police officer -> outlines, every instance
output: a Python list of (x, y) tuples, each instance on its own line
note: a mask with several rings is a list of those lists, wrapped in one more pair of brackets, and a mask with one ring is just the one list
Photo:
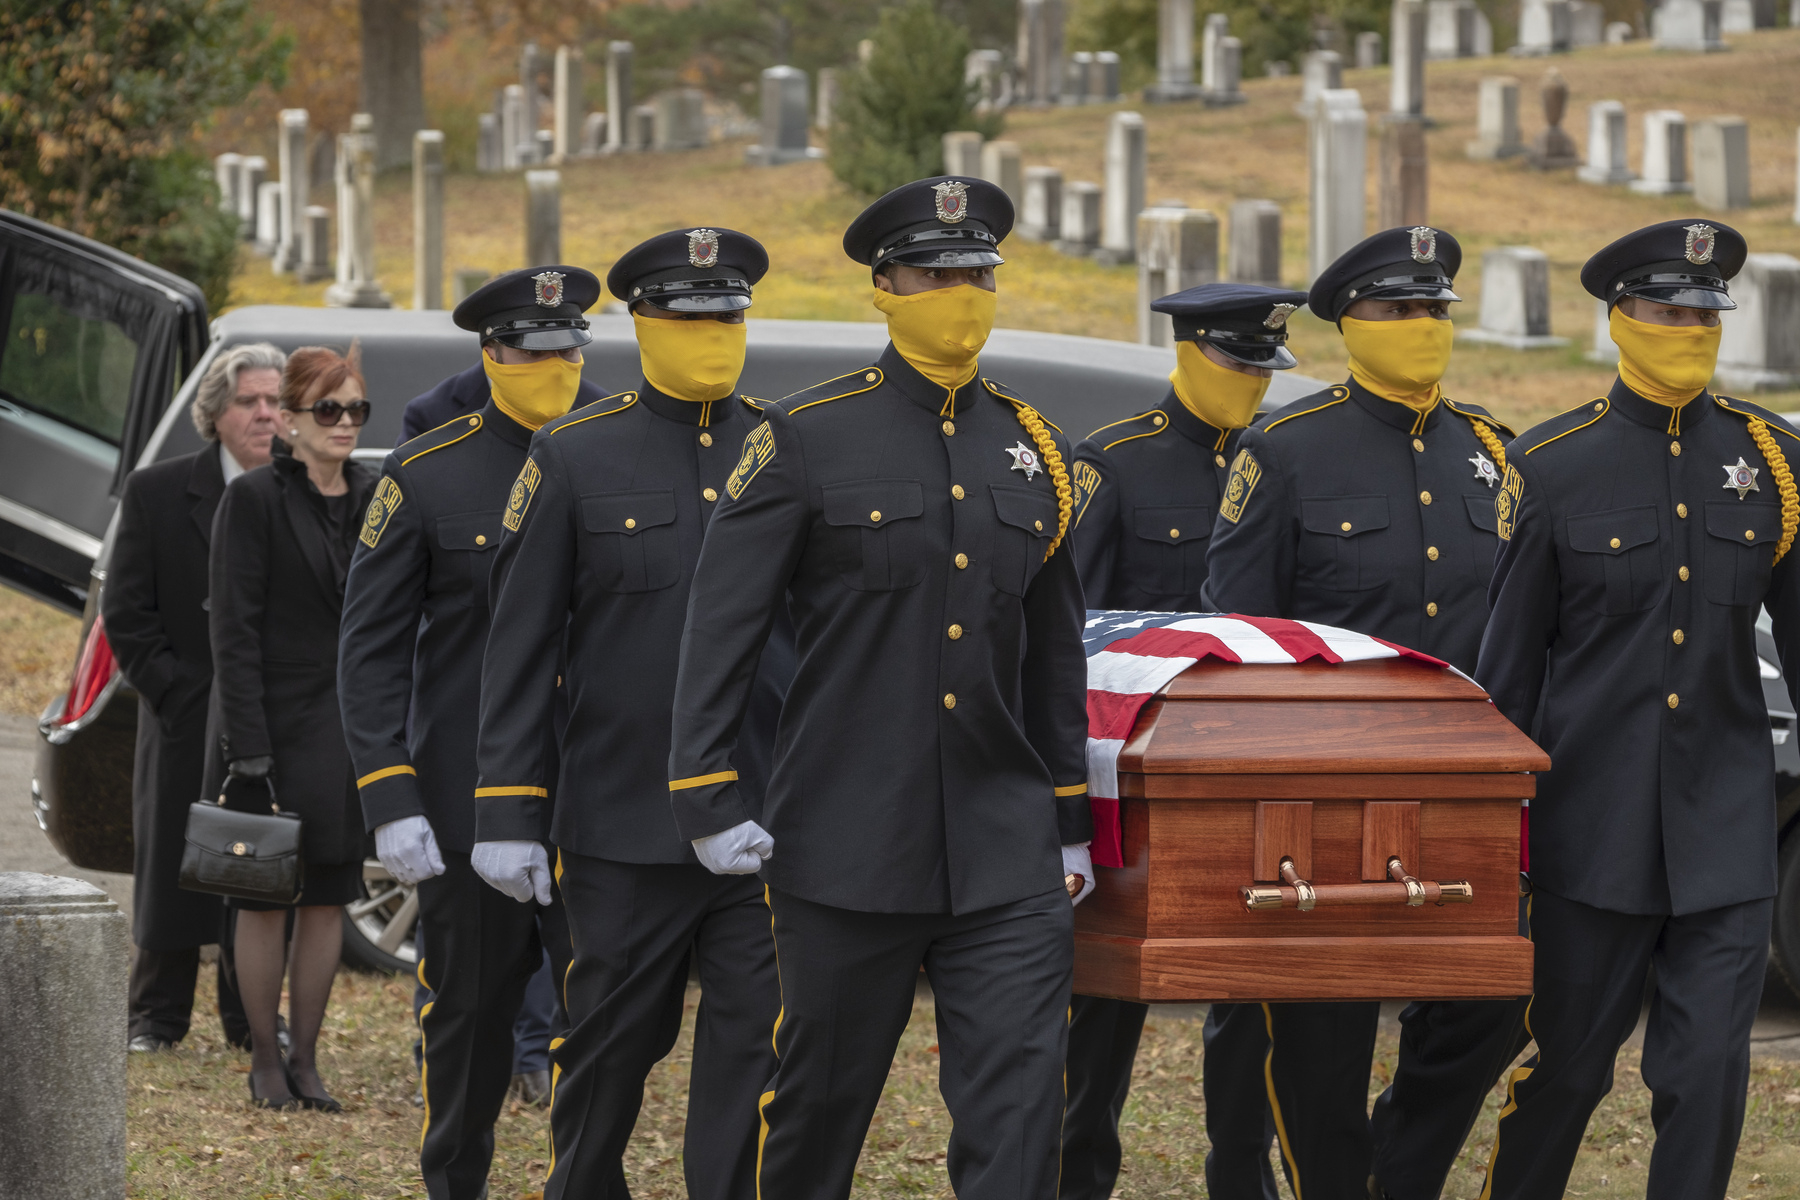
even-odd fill
[[(1381, 232), (1354, 247), (1322, 273), (1308, 294), (1311, 312), (1338, 325), (1350, 355), (1350, 380), (1289, 405), (1241, 436), (1212, 536), (1204, 608), (1313, 621), (1389, 639), (1472, 671), (1487, 618), (1486, 590), (1497, 545), (1494, 504), (1505, 460), (1499, 424), (1481, 408), (1445, 397), (1441, 385), (1454, 337), (1447, 309), (1462, 251), (1449, 233), (1422, 226)], [(1321, 1200), (1395, 1190), (1389, 1174), (1437, 1176), (1408, 1186), (1434, 1198), (1486, 1092), (1510, 1059), (1519, 1004), (1501, 1001), (1411, 1006), (1403, 1024), (1402, 1073), (1415, 1063), (1414, 1075), (1384, 1098), (1375, 1136), (1384, 1143), (1377, 1163), (1366, 1098), (1379, 1005), (1374, 1003), (1268, 1004), (1238, 1009), (1208, 1049), (1208, 1073), (1218, 1060), (1239, 1096), (1264, 1084), (1276, 1118), (1284, 1164), (1297, 1194)], [(1267, 1071), (1242, 1071), (1252, 1045), (1262, 1047)], [(1464, 1069), (1416, 1071), (1447, 1056)]]
[[(762, 872), (780, 954), (782, 1015), (774, 1034), (780, 1066), (759, 1101), (763, 1132), (758, 1177), (762, 1196), (845, 1197), (923, 966), (936, 995), (942, 1060), (940, 1085), (955, 1123), (945, 1168), (962, 1200), (1050, 1196), (1056, 1188), (1073, 923), (1067, 877), (1090, 889), (1082, 590), (1066, 540), (1073, 499), (1062, 440), (1019, 395), (979, 374), (977, 358), (995, 319), (997, 248), (1014, 221), (1006, 193), (979, 179), (944, 177), (910, 183), (873, 202), (845, 232), (846, 254), (870, 268), (892, 342), (874, 363), (768, 406), (732, 473), (697, 566), (676, 691), (669, 785), (682, 834), (715, 871)], [(798, 670), (782, 712), (772, 781), (760, 820), (744, 796), (731, 755), (757, 655), (785, 595), (796, 625)]]
[[(650, 1069), (671, 1050), (681, 1023), (691, 947), (704, 991), (696, 1026), (684, 1160), (688, 1194), (698, 1200), (745, 1200), (754, 1195), (758, 1098), (776, 1069), (769, 1033), (781, 1005), (774, 948), (761, 887), (754, 879), (705, 871), (670, 814), (665, 770), (678, 651), (697, 557), (744, 438), (763, 420), (757, 401), (733, 393), (747, 352), (745, 314), (769, 258), (756, 239), (730, 230), (697, 228), (660, 234), (629, 251), (610, 271), (606, 286), (632, 308), (644, 375), (639, 387), (576, 410), (538, 432), (507, 507), (494, 587), (495, 619), (483, 671), (477, 863), (494, 887), (526, 896), (549, 869), (541, 840), (552, 840), (575, 948), (566, 984), (572, 1031), (551, 1049), (556, 1073), (551, 1120), (554, 1155), (547, 1197), (625, 1196), (622, 1163)], [(759, 805), (780, 694), (791, 668), (791, 649), (778, 640), (766, 652), (736, 766), (753, 810)], [(565, 624), (570, 717), (562, 744), (562, 783), (553, 800), (545, 794), (557, 760), (533, 734), (551, 721)]]
[[(513, 902), (480, 882), (470, 856), (477, 839), (476, 738), (482, 651), (489, 634), (488, 577), (503, 530), (503, 514), (534, 430), (566, 411), (578, 392), (583, 346), (591, 340), (583, 313), (599, 296), (599, 280), (581, 268), (558, 266), (509, 272), (484, 285), (455, 308), (453, 320), (480, 337), (491, 397), (480, 410), (430, 431), (390, 452), (366, 516), (348, 579), (340, 646), (341, 706), (366, 821), (383, 865), (403, 884), (416, 885), (421, 914), (420, 980), (433, 994), (419, 1015), (423, 1044), (421, 1168), (431, 1200), (468, 1200), (484, 1193), (493, 1151), (493, 1126), (512, 1078), (514, 1017), (547, 944), (561, 978), (569, 943), (547, 876), (532, 905)], [(549, 722), (531, 734), (549, 749)]]
[(1529, 831), (1536, 989), (1529, 1016), (1538, 1051), (1510, 1080), (1484, 1198), (1561, 1195), (1593, 1107), (1610, 1090), (1615, 1053), (1636, 1024), (1648, 970), (1656, 974), (1642, 1063), (1657, 1122), (1646, 1193), (1650, 1199), (1724, 1197), (1745, 1112), (1751, 1026), (1762, 987), (1777, 875), (1773, 766), (1755, 640), (1759, 607), (1768, 611), (1791, 696), (1800, 701), (1800, 585), (1792, 546), (1800, 509), (1788, 460), (1800, 441), (1778, 414), (1710, 391), (1729, 281), (1746, 261), (1746, 241), (1731, 228), (1690, 219), (1652, 224), (1601, 249), (1581, 270), (1583, 287), (1608, 304), (1620, 373), (1609, 392), (1531, 430), (1511, 444), (1498, 517), (1502, 549), (1491, 591), (1494, 612), (1476, 674), (1503, 713), (1550, 753), (1553, 768), (1540, 776)]
[[(1158, 299), (1150, 308), (1173, 319), (1177, 361), (1169, 393), (1156, 408), (1098, 430), (1076, 448), (1071, 474), (1077, 497), (1071, 541), (1090, 609), (1198, 611), (1215, 513), (1241, 433), (1254, 419), (1273, 372), (1297, 364), (1287, 345), (1287, 318), (1307, 302), (1305, 292), (1215, 282)], [(1104, 1200), (1112, 1194), (1122, 1156), (1117, 1130), (1148, 1005), (1076, 994), (1071, 1004), (1060, 1196), (1067, 1200)], [(1223, 1094), (1207, 1107), (1209, 1189), (1216, 1194), (1277, 1194), (1267, 1148), (1273, 1135), (1265, 1103), (1243, 1103), (1240, 1094)], [(1096, 865), (1120, 866), (1116, 840), (1097, 828)], [(1210, 1046), (1221, 1020), (1242, 1006), (1214, 1005), (1204, 1032)], [(1252, 1041), (1244, 1070), (1259, 1075), (1262, 1056)], [(1247, 1176), (1259, 1182), (1248, 1191), (1227, 1192), (1227, 1183)]]

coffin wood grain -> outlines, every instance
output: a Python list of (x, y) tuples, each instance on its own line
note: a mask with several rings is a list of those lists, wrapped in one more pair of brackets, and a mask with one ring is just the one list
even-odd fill
[(1162, 694), (1172, 699), (1227, 700), (1357, 699), (1362, 700), (1416, 699), (1441, 700), (1486, 700), (1486, 694), (1477, 684), (1458, 673), (1409, 660), (1389, 659), (1339, 664), (1312, 662), (1289, 665), (1232, 664), (1210, 659), (1194, 664), (1169, 684)]

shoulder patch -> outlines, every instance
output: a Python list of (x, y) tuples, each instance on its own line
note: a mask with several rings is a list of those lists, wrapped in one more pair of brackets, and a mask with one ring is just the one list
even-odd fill
[(507, 506), (503, 518), (503, 525), (510, 532), (518, 532), (541, 478), (541, 471), (534, 459), (528, 456), (509, 494)]
[(1516, 465), (1509, 462), (1505, 470), (1503, 482), (1495, 498), (1495, 507), (1498, 535), (1501, 540), (1510, 541), (1512, 536), (1522, 495), (1522, 477)]
[(1240, 522), (1246, 506), (1261, 477), (1262, 471), (1260, 465), (1247, 447), (1239, 450), (1232, 464), (1224, 492), (1220, 501), (1219, 515), (1235, 524)]
[(746, 437), (740, 460), (727, 480), (726, 491), (729, 497), (734, 500), (740, 498), (750, 482), (761, 469), (775, 457), (776, 449), (772, 431), (767, 421), (759, 425)]
[(1084, 460), (1079, 460), (1074, 463), (1070, 473), (1071, 484), (1073, 492), (1073, 524), (1078, 527), (1086, 508), (1103, 480), (1101, 473), (1090, 463)]
[(366, 512), (359, 540), (371, 549), (375, 548), (393, 515), (404, 501), (400, 487), (392, 477), (384, 475), (379, 482)]

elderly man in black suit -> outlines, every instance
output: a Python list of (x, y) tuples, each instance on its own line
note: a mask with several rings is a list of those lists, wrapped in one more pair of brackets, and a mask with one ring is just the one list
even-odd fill
[(100, 603), (106, 632), (127, 680), (140, 695), (133, 788), (134, 860), (134, 955), (130, 973), (128, 1038), (131, 1051), (160, 1051), (182, 1040), (189, 1028), (201, 945), (221, 943), (218, 985), (221, 1018), (229, 1041), (247, 1046), (248, 1030), (232, 977), (228, 936), (223, 936), (224, 907), (217, 896), (182, 890), (177, 883), (188, 805), (200, 796), (207, 700), (213, 672), (208, 629), (208, 559), (213, 516), (227, 484), (240, 473), (267, 463), (278, 417), (277, 390), (286, 355), (272, 344), (236, 346), (217, 357), (197, 389), (191, 416), (206, 448), (137, 470), (126, 479), (115, 547)]

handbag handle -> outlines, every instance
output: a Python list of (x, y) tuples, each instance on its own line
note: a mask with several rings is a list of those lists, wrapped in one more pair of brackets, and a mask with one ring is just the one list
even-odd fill
[[(262, 781), (268, 792), (271, 812), (278, 815), (281, 813), (273, 784), (272, 777), (266, 777)], [(221, 784), (221, 790), (216, 802), (217, 807), (225, 807), (227, 800), (227, 792), (231, 783), (236, 777), (227, 774), (225, 781)]]

